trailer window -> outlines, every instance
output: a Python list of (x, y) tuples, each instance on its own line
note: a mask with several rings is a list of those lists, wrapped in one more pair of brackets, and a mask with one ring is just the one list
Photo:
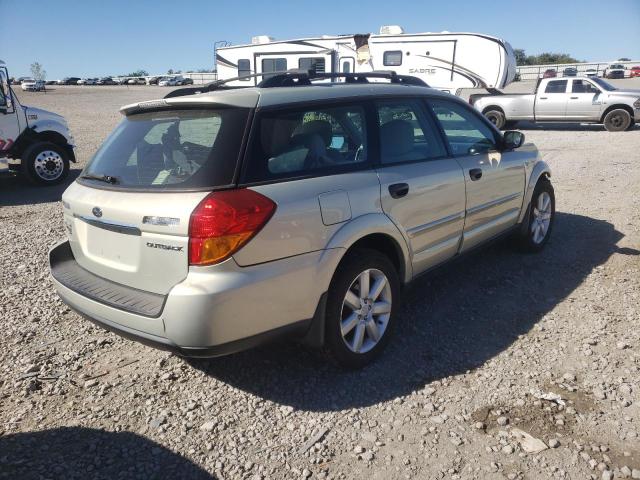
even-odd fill
[(248, 78), (240, 78), (241, 81), (247, 81), (251, 80), (247, 76), (251, 74), (250, 61), (251, 60), (245, 59), (242, 59), (238, 60), (238, 77), (246, 77)]
[(383, 66), (400, 66), (402, 63), (402, 51), (385, 51), (383, 55)]
[(349, 61), (344, 61), (342, 64), (342, 72), (345, 73), (350, 73), (351, 69), (351, 66)]
[(558, 80), (556, 81), (550, 81), (547, 85), (545, 89), (545, 93), (565, 93), (566, 91), (567, 84), (567, 80)]
[(269, 75), (270, 73), (275, 72), (281, 72), (287, 70), (287, 58), (267, 58), (262, 60), (262, 72), (266, 75), (263, 75), (263, 79), (269, 78), (274, 75)]
[(316, 73), (325, 73), (325, 59), (322, 57), (307, 57), (305, 58), (300, 58), (298, 64), (299, 69), (306, 70), (312, 70)]

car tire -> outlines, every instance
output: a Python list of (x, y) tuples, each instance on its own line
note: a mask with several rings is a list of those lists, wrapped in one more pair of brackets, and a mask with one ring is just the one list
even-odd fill
[[(400, 284), (398, 273), (389, 258), (376, 250), (368, 249), (358, 249), (349, 253), (341, 263), (333, 277), (328, 291), (325, 322), (325, 346), (331, 359), (343, 367), (351, 369), (361, 368), (373, 361), (382, 351), (392, 335), (400, 293)], [(360, 294), (360, 289), (363, 282), (368, 293)]]
[(499, 110), (490, 110), (485, 113), (485, 117), (500, 130), (504, 128), (506, 123), (506, 119), (504, 113)]
[(63, 181), (68, 175), (70, 167), (68, 154), (62, 146), (49, 142), (39, 142), (27, 148), (22, 155), (22, 172), (31, 183), (38, 185), (54, 185)]
[(518, 243), (522, 251), (529, 253), (536, 253), (541, 251), (548, 241), (551, 233), (555, 218), (555, 198), (553, 186), (548, 178), (542, 177), (538, 182), (534, 190), (529, 206), (529, 212), (526, 218), (527, 224), (526, 230), (521, 230), (518, 239)]
[(603, 122), (606, 130), (611, 132), (615, 132), (628, 130), (633, 120), (629, 112), (623, 109), (614, 109), (607, 113), (604, 118)]

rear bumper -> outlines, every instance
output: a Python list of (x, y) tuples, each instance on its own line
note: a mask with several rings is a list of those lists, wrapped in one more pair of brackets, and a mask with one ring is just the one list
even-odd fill
[[(332, 275), (343, 253), (343, 249), (323, 250), (250, 267), (239, 267), (233, 259), (211, 267), (192, 268), (185, 279), (164, 296), (130, 288), (93, 275), (80, 267), (73, 258), (67, 241), (50, 250), (51, 273), (57, 292), (66, 304), (86, 318), (110, 331), (153, 347), (192, 357), (208, 357), (224, 355), (246, 349), (287, 334), (305, 336), (317, 314), (322, 294), (327, 290)], [(161, 299), (161, 305), (156, 315), (150, 315), (152, 309)]]

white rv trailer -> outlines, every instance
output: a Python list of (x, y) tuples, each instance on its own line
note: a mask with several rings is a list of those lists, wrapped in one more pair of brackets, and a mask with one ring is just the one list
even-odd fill
[(264, 74), (264, 77), (250, 78), (229, 82), (233, 86), (247, 86), (256, 84), (272, 72), (294, 69), (314, 69), (319, 72), (370, 72), (376, 70), (393, 70), (399, 74), (412, 75), (422, 79), (432, 87), (455, 94), (460, 88), (503, 88), (514, 79), (516, 71), (515, 57), (511, 46), (505, 41), (484, 34), (443, 32), (433, 33), (405, 34), (400, 26), (383, 26), (378, 34), (362, 34), (330, 36), (283, 41), (275, 41), (272, 37), (264, 36), (252, 37), (252, 44), (221, 47), (216, 50), (218, 79), (228, 79), (253, 74)]

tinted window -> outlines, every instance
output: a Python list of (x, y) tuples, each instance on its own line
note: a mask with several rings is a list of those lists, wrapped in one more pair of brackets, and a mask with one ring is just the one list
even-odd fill
[[(278, 72), (287, 71), (287, 62), (286, 58), (270, 58), (262, 60), (262, 73)], [(270, 77), (274, 75), (263, 75), (264, 80), (265, 79)]]
[(244, 177), (245, 182), (263, 181), (278, 178), (320, 174), (342, 168), (348, 168), (365, 162), (367, 156), (364, 109), (359, 106), (340, 106), (335, 108), (315, 109), (311, 108), (276, 112), (266, 112), (258, 119), (254, 132), (248, 165)]
[(169, 110), (130, 115), (123, 120), (98, 151), (82, 173), (86, 174), (115, 176), (118, 180), (114, 187), (135, 187), (166, 189), (194, 188), (223, 186), (232, 183), (242, 138), (248, 115), (248, 109), (226, 108), (207, 110)]
[(583, 80), (574, 80), (572, 84), (572, 93), (590, 93), (588, 94), (600, 93), (600, 90), (596, 88), (593, 84), (587, 81)]
[(566, 92), (567, 80), (560, 80), (556, 81), (550, 81), (547, 85), (545, 89), (545, 93), (564, 93)]
[(428, 117), (418, 101), (406, 100), (380, 102), (377, 104), (378, 118), (380, 129), (380, 138), (381, 160), (382, 164), (388, 164), (422, 160), (446, 156), (446, 150), (435, 127)]
[(384, 66), (400, 66), (402, 63), (402, 51), (386, 51), (383, 55), (383, 62)]
[(484, 153), (488, 151), (496, 149), (496, 135), (486, 122), (467, 107), (456, 102), (452, 102), (445, 100), (430, 100), (430, 104), (436, 116), (444, 131), (452, 152), (454, 156), (463, 156)]
[(299, 58), (299, 68), (305, 70), (312, 70), (317, 73), (325, 73), (325, 59), (322, 57), (314, 57), (312, 58)]
[[(238, 76), (240, 77), (247, 76), (251, 74), (250, 60), (246, 59), (242, 59), (238, 60)], [(248, 81), (251, 79), (249, 78), (241, 78), (241, 81)]]

